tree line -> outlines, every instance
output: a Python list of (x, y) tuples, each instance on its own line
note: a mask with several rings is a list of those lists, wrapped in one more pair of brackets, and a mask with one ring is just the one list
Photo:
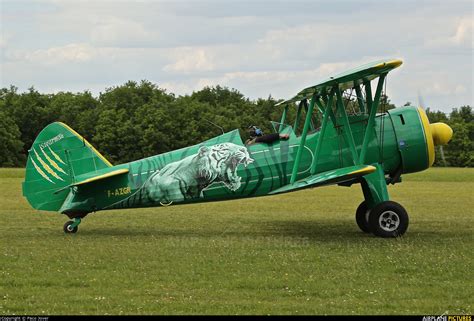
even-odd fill
[[(176, 96), (148, 81), (135, 82), (130, 81), (122, 85), (106, 89), (96, 97), (87, 91), (77, 93), (63, 92), (52, 94), (43, 94), (32, 88), (25, 92), (19, 92), (15, 86), (0, 89), (0, 167), (25, 166), (28, 151), (39, 132), (48, 124), (55, 121), (61, 121), (73, 128), (88, 140), (107, 158), (113, 163), (122, 163), (192, 145), (236, 128), (240, 129), (242, 137), (245, 141), (248, 126), (253, 125), (259, 126), (266, 133), (273, 132), (270, 120), (279, 121), (282, 110), (273, 106), (279, 101), (270, 96), (265, 99), (250, 100), (237, 90), (219, 86), (207, 87), (190, 95)], [(438, 156), (435, 165), (465, 167), (474, 165), (474, 115), (471, 106), (455, 107), (449, 115), (439, 112), (426, 111), (431, 122), (440, 121), (448, 123), (454, 130), (453, 138), (449, 145), (444, 147), (444, 161)], [(289, 108), (288, 120), (295, 119), (296, 108)], [(386, 99), (388, 109), (395, 107)]]

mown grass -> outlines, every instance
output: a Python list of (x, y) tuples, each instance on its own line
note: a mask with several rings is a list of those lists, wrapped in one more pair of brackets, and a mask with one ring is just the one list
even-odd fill
[(392, 199), (403, 204), (410, 214), (410, 226), (406, 235), (398, 239), (381, 239), (360, 232), (354, 221), (355, 209), (362, 199), (360, 188), (328, 187), (275, 196), (226, 202), (131, 210), (101, 212), (87, 216), (76, 235), (65, 235), (61, 229), (67, 217), (59, 214), (32, 210), (21, 195), (22, 169), (0, 169), (0, 314), (427, 314), (431, 315), (472, 313), (474, 292), (473, 212), (474, 169), (434, 169), (404, 177), (404, 183), (389, 187)]

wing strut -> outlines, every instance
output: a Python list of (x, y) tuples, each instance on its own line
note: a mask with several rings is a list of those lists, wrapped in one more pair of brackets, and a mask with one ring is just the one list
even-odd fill
[[(314, 131), (315, 129), (312, 117), (312, 113), (311, 112), (310, 119), (310, 124), (309, 124), (311, 131)], [(308, 114), (308, 106), (306, 98), (303, 105), (305, 109), (305, 113)]]
[(363, 113), (365, 113), (365, 108), (364, 99), (362, 95), (361, 89), (359, 84), (354, 84), (354, 86), (356, 93), (358, 103), (360, 111)]
[(333, 118), (333, 122), (335, 122), (334, 116), (332, 110), (333, 101), (334, 93), (334, 87), (330, 93), (328, 99), (323, 99), (327, 103), (325, 107), (318, 99), (318, 107), (324, 110), (323, 118), (322, 123), (321, 129), (317, 143), (315, 149), (314, 158), (311, 167), (311, 174), (315, 174), (316, 166), (318, 160), (320, 151), (326, 130), (328, 122), (330, 117)]
[(306, 140), (306, 138), (311, 120), (311, 118), (313, 111), (316, 99), (316, 94), (314, 94), (311, 99), (310, 104), (308, 108), (308, 112), (306, 113), (306, 117), (299, 147), (298, 148), (297, 153), (293, 167), (291, 178), (290, 180), (290, 184), (293, 184), (296, 180), (297, 173), (302, 154), (303, 150)]
[(346, 111), (344, 107), (342, 95), (339, 87), (336, 87), (337, 107), (339, 111), (342, 116), (342, 119), (344, 127), (343, 130), (345, 137), (344, 137), (349, 148), (351, 152), (353, 160), (353, 165), (357, 165), (360, 164), (359, 160), (359, 156), (357, 152), (354, 139), (352, 133), (348, 118)]
[(298, 128), (301, 116), (301, 114), (303, 106), (303, 99), (298, 105), (297, 112), (294, 124), (293, 129), (296, 135)]
[(366, 90), (368, 90), (366, 98), (367, 102), (367, 105), (369, 113), (369, 117), (364, 136), (363, 144), (361, 150), (359, 161), (359, 164), (363, 164), (365, 161), (365, 156), (367, 152), (369, 142), (372, 137), (374, 130), (374, 125), (376, 112), (379, 104), (384, 81), (387, 73), (382, 73), (379, 78), (375, 95), (374, 99), (372, 102), (371, 95), (370, 82), (366, 84)]
[(289, 107), (287, 104), (284, 108), (280, 123), (278, 128), (278, 132), (281, 132), (284, 127), (284, 122), (285, 124), (286, 117)]

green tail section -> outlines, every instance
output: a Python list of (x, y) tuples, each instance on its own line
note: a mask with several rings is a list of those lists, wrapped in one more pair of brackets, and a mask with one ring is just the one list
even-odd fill
[(58, 211), (61, 207), (69, 192), (69, 188), (64, 189), (64, 187), (76, 183), (75, 177), (112, 166), (95, 148), (80, 135), (67, 125), (59, 122), (55, 122), (44, 128), (39, 134), (33, 144), (29, 152), (26, 169), (25, 180), (23, 184), (23, 194), (27, 199), (33, 208), (41, 210), (54, 211)]

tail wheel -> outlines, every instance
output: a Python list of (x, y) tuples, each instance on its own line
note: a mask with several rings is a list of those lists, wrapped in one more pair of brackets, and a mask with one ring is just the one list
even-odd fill
[(63, 229), (66, 234), (75, 233), (78, 231), (78, 226), (75, 226), (74, 228), (74, 221), (68, 221), (64, 224)]
[(363, 201), (358, 207), (356, 211), (356, 222), (358, 226), (362, 231), (366, 233), (370, 233), (371, 231), (369, 224), (369, 215), (370, 211), (369, 209), (366, 201)]
[(409, 221), (408, 215), (405, 209), (398, 203), (391, 201), (385, 201), (378, 204), (370, 211), (368, 223), (371, 230), (376, 236), (385, 237), (398, 237), (403, 235), (406, 231), (408, 227)]

